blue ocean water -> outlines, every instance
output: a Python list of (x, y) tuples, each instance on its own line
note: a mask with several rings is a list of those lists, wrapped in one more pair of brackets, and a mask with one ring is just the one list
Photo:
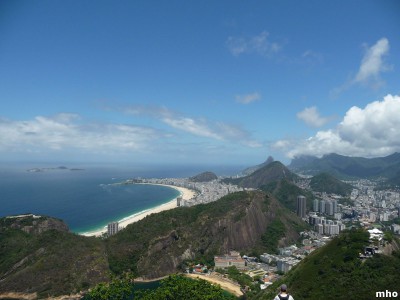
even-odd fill
[(168, 202), (179, 195), (178, 191), (168, 187), (148, 185), (110, 185), (138, 175), (127, 171), (100, 169), (86, 169), (82, 171), (60, 170), (49, 170), (42, 172), (28, 172), (24, 169), (10, 169), (8, 170), (0, 170), (0, 217), (28, 213), (40, 215), (46, 215), (62, 219), (67, 223), (71, 231), (81, 233), (101, 228), (111, 221), (116, 221), (133, 214), (159, 205)]

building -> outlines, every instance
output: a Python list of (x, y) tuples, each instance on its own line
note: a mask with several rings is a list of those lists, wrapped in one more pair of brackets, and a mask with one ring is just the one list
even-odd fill
[(300, 195), (297, 198), (297, 209), (296, 211), (298, 216), (302, 218), (305, 218), (306, 216), (306, 198), (304, 196)]
[(319, 210), (319, 203), (318, 199), (314, 199), (313, 202), (313, 210), (314, 212), (318, 212)]
[(184, 204), (182, 200), (182, 197), (180, 196), (176, 198), (177, 202), (177, 207), (184, 206), (186, 206), (182, 204)]
[(107, 228), (108, 236), (110, 236), (116, 234), (119, 230), (119, 223), (117, 222), (112, 222), (108, 224)]
[(319, 204), (319, 211), (322, 215), (323, 214), (325, 213), (325, 201), (323, 200), (321, 200)]
[(236, 268), (240, 269), (244, 269), (246, 264), (245, 265), (245, 261), (240, 255), (240, 254), (234, 251), (230, 251), (232, 252), (228, 255), (220, 256), (214, 256), (215, 269), (216, 268), (227, 268), (232, 266), (236, 266)]
[(327, 201), (325, 205), (325, 213), (328, 215), (332, 215), (330, 216), (334, 215), (334, 206), (332, 201)]

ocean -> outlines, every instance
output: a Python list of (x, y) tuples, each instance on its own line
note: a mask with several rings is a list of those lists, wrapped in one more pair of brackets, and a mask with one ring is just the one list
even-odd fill
[(111, 185), (133, 177), (132, 172), (106, 169), (94, 169), (75, 171), (63, 169), (46, 170), (42, 172), (28, 172), (24, 169), (0, 170), (0, 217), (29, 213), (56, 217), (66, 222), (72, 232), (81, 233), (102, 228), (112, 221), (117, 221), (135, 213), (163, 204), (179, 196), (179, 191), (168, 187), (149, 185)]
[(84, 170), (57, 169), (58, 166), (39, 166), (55, 169), (46, 169), (41, 172), (27, 172), (38, 165), (11, 165), (0, 166), (0, 217), (30, 213), (55, 217), (63, 220), (69, 227), (72, 232), (81, 233), (92, 231), (102, 228), (110, 222), (120, 220), (131, 215), (165, 203), (179, 196), (179, 192), (172, 188), (162, 186), (146, 185), (112, 185), (127, 179), (141, 177), (145, 178), (190, 177), (208, 169), (215, 171), (218, 175), (233, 174), (241, 170), (243, 166), (235, 167), (218, 167), (192, 166), (166, 167), (160, 168), (156, 166), (150, 167), (136, 167), (120, 166), (116, 167), (76, 166)]

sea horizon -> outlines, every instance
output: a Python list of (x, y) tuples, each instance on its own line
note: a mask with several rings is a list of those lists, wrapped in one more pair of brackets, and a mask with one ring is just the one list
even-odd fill
[(33, 214), (54, 217), (63, 220), (68, 226), (71, 232), (80, 234), (103, 229), (108, 223), (125, 219), (171, 201), (180, 195), (179, 191), (173, 188), (165, 186), (157, 186), (149, 184), (131, 185), (121, 185), (115, 184), (128, 179), (140, 177), (145, 178), (182, 178), (195, 175), (198, 170), (188, 168), (174, 169), (140, 169), (136, 170), (125, 168), (86, 167), (82, 165), (64, 165), (60, 164), (44, 165), (31, 164), (10, 168), (0, 168), (0, 217), (32, 213)]

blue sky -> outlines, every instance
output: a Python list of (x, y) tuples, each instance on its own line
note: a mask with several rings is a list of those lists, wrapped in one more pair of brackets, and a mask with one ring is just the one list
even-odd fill
[(345, 155), (370, 157), (387, 155), (400, 150), (400, 40), (400, 2), (393, 1), (6, 1), (0, 2), (0, 157), (2, 161), (49, 161), (104, 162), (204, 164), (255, 164), (263, 161), (270, 155), (285, 162), (300, 154), (321, 155), (333, 152)]

